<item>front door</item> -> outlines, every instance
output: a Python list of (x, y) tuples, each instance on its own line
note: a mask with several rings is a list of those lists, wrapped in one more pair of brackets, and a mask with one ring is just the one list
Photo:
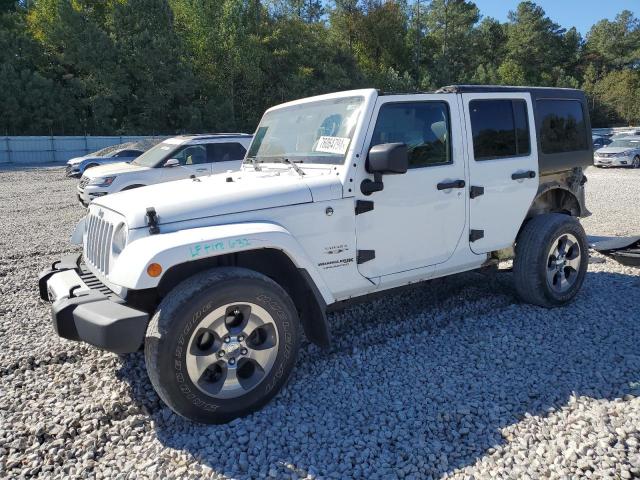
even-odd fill
[(482, 254), (511, 246), (537, 192), (539, 186), (536, 137), (531, 101), (529, 93), (471, 93), (462, 95), (466, 122), (466, 129), (469, 139), (467, 143), (469, 162), (471, 196), (470, 201), (470, 246), (473, 253)]
[(373, 278), (445, 262), (453, 255), (465, 228), (466, 187), (462, 135), (459, 118), (458, 96), (450, 94), (407, 95), (383, 96), (378, 98), (365, 143), (363, 158), (372, 146), (387, 143), (406, 143), (409, 153), (409, 170), (404, 174), (382, 176), (384, 189), (367, 196), (356, 189), (356, 200), (373, 202), (373, 210), (356, 215), (357, 246), (360, 258), (357, 268), (364, 277)]
[(198, 144), (194, 145), (189, 145), (185, 146), (173, 154), (171, 158), (177, 159), (180, 166), (162, 168), (162, 181), (169, 181), (188, 178), (193, 175), (197, 177), (211, 174), (211, 164), (208, 158), (206, 144)]

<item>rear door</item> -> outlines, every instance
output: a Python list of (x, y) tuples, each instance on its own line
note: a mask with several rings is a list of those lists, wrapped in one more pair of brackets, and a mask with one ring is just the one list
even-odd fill
[(509, 93), (470, 93), (462, 94), (466, 126), (470, 181), (469, 191), (470, 233), (470, 248), (475, 253), (481, 254), (511, 246), (538, 190), (539, 178), (536, 133), (530, 94), (525, 92)]
[(213, 173), (221, 173), (230, 170), (238, 170), (240, 167), (246, 153), (245, 147), (236, 141), (226, 141), (228, 142), (213, 143), (207, 145), (208, 156), (210, 160)]

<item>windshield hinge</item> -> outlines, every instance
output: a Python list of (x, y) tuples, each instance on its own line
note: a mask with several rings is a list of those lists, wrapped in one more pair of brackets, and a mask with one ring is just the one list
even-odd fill
[(158, 216), (156, 211), (154, 207), (149, 207), (146, 209), (147, 223), (149, 229), (149, 233), (153, 235), (159, 233), (158, 221)]

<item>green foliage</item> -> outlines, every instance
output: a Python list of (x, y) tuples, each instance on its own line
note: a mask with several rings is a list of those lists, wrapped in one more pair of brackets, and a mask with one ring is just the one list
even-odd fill
[(353, 88), (374, 87), (389, 91), (427, 90), (454, 83), (541, 85), (583, 88), (589, 96), (594, 126), (640, 122), (640, 22), (630, 11), (623, 11), (613, 20), (597, 21), (584, 40), (574, 28), (566, 30), (555, 23), (534, 2), (521, 2), (504, 23), (484, 17), (472, 0), (165, 0), (40, 0), (27, 2), (0, 0), (0, 105), (0, 132), (12, 134), (141, 134), (210, 131), (252, 131), (265, 108), (299, 97)]

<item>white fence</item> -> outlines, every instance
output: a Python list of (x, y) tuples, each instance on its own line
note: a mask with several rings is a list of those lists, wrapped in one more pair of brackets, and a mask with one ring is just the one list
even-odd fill
[(112, 145), (146, 139), (159, 139), (163, 137), (143, 136), (5, 136), (0, 138), (0, 164), (13, 163), (36, 163), (65, 162), (71, 158), (84, 155)]
[(595, 135), (611, 135), (619, 133), (623, 133), (632, 130), (640, 130), (640, 127), (616, 127), (612, 128), (593, 128), (591, 132)]

